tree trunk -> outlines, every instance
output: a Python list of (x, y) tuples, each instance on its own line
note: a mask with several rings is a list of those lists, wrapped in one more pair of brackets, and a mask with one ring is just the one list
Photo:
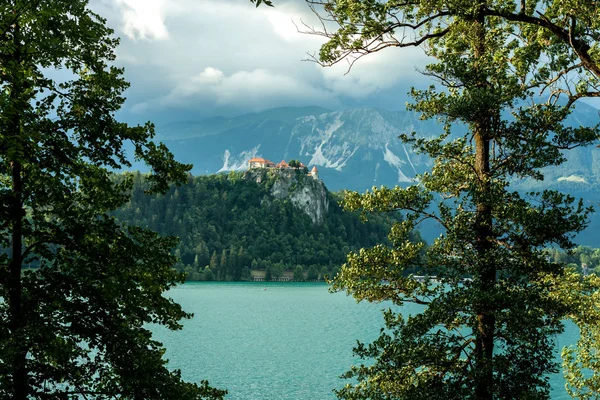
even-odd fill
[(21, 106), (25, 106), (22, 99), (23, 94), (21, 65), (20, 48), (20, 31), (18, 23), (14, 25), (14, 42), (16, 49), (14, 59), (14, 69), (11, 74), (10, 95), (11, 110), (10, 123), (8, 127), (8, 132), (14, 135), (13, 148), (13, 158), (10, 162), (11, 170), (11, 185), (12, 197), (10, 206), (11, 214), (11, 258), (7, 283), (9, 318), (9, 327), (11, 334), (12, 358), (10, 362), (12, 371), (13, 399), (18, 400), (27, 400), (28, 390), (26, 364), (27, 346), (25, 342), (27, 339), (24, 333), (25, 323), (25, 318), (23, 314), (22, 297), (22, 284), (21, 273), (23, 261), (23, 221), (25, 214), (23, 207), (23, 186), (21, 158), (24, 152), (21, 135)]
[(25, 363), (27, 350), (24, 341), (26, 339), (23, 333), (24, 323), (22, 305), (22, 293), (21, 270), (23, 261), (22, 254), (22, 243), (23, 221), (21, 165), (17, 160), (11, 163), (12, 171), (12, 186), (13, 198), (11, 206), (12, 223), (11, 258), (8, 285), (9, 323), (12, 344), (14, 352), (11, 364), (13, 372), (12, 371), (13, 394), (15, 400), (25, 400), (27, 397), (27, 376)]
[[(473, 124), (473, 134), (475, 145), (475, 169), (479, 184), (479, 192), (476, 199), (475, 238), (475, 247), (479, 263), (478, 278), (480, 293), (484, 296), (493, 291), (496, 279), (496, 267), (493, 260), (490, 256), (492, 245), (489, 239), (492, 235), (492, 211), (490, 200), (492, 196), (490, 181), (491, 177), (490, 168), (490, 159), (491, 127), (490, 118), (491, 114), (485, 106), (478, 110), (477, 119)], [(493, 305), (491, 300), (479, 298), (475, 307), (475, 311), (477, 315), (477, 326), (475, 334), (476, 345), (475, 358), (476, 377), (475, 388), (475, 396), (477, 400), (493, 400), (493, 360), (495, 325), (495, 317), (493, 313)], [(485, 45), (485, 20), (482, 13), (474, 22), (474, 28), (476, 32), (474, 55), (475, 60), (483, 56), (486, 50)], [(488, 86), (487, 77), (482, 73), (476, 85), (477, 89), (484, 89)]]
[[(482, 127), (474, 132), (476, 147), (476, 170), (481, 180), (483, 198), (478, 199), (477, 206), (475, 227), (476, 241), (476, 250), (480, 261), (478, 274), (479, 274), (480, 291), (484, 295), (494, 289), (496, 277), (496, 267), (490, 257), (491, 243), (488, 238), (492, 235), (491, 225), (492, 221), (491, 208), (487, 201), (490, 193), (489, 174), (490, 168), (489, 157), (490, 141), (487, 137), (486, 129)], [(493, 305), (490, 299), (479, 299), (475, 309), (477, 316), (477, 329), (475, 333), (476, 343), (476, 372), (477, 380), (475, 389), (476, 399), (481, 400), (493, 399), (493, 368), (492, 363), (494, 347), (495, 319), (492, 309)]]

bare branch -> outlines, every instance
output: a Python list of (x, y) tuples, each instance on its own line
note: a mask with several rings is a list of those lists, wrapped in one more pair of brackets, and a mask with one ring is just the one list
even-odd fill
[[(355, 62), (366, 55), (378, 52), (389, 47), (417, 47), (431, 39), (442, 37), (450, 31), (448, 27), (440, 31), (426, 33), (407, 41), (407, 35), (403, 33), (402, 38), (395, 37), (394, 33), (397, 29), (416, 31), (435, 20), (442, 20), (452, 14), (448, 11), (443, 11), (426, 17), (413, 24), (402, 20), (395, 14), (388, 10), (386, 13), (389, 18), (389, 24), (372, 38), (361, 38), (360, 34), (355, 37), (363, 42), (358, 48), (344, 49), (337, 55), (333, 61), (324, 62), (314, 53), (308, 53), (308, 58), (303, 61), (311, 61), (325, 67), (335, 65), (343, 60), (347, 62), (349, 66), (345, 74), (349, 73)], [(301, 21), (306, 30), (296, 29), (300, 33), (314, 35), (330, 38), (334, 38), (337, 32), (332, 32), (327, 29), (326, 23), (333, 23), (339, 26), (345, 25), (335, 15), (327, 1), (306, 0), (311, 10), (317, 17), (321, 25), (320, 30)], [(322, 7), (325, 12), (325, 16), (317, 10), (316, 6)], [(362, 28), (364, 24), (357, 23), (355, 26)], [(412, 5), (413, 3), (407, 2), (403, 5)]]

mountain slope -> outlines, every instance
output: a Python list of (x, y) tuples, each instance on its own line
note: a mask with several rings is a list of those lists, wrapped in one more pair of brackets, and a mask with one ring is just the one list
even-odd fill
[[(230, 119), (217, 118), (191, 123), (174, 124), (165, 130), (169, 137), (178, 137), (164, 141), (181, 161), (194, 164), (194, 172), (203, 174), (246, 169), (248, 159), (257, 156), (264, 157), (276, 162), (282, 159), (298, 159), (309, 166), (316, 165), (322, 178), (332, 190), (349, 189), (363, 190), (375, 185), (405, 185), (410, 183), (416, 174), (428, 170), (432, 164), (426, 157), (416, 154), (398, 139), (398, 134), (414, 132), (425, 137), (435, 136), (442, 132), (441, 126), (431, 121), (421, 121), (415, 113), (404, 111), (389, 111), (381, 109), (365, 108), (332, 112), (316, 107), (299, 108), (280, 108)], [(546, 169), (546, 179), (541, 183), (528, 180), (518, 183), (520, 188), (563, 187), (570, 190), (575, 186), (579, 191), (596, 190), (595, 185), (600, 184), (600, 148), (574, 149), (568, 153), (568, 161), (559, 167)], [(598, 110), (581, 102), (569, 118), (568, 122), (573, 125), (592, 125), (598, 123)]]
[[(264, 113), (256, 114), (254, 119), (246, 115), (243, 123), (230, 128), (222, 126), (218, 135), (207, 135), (176, 140), (164, 141), (182, 162), (194, 163), (194, 173), (211, 173), (245, 169), (250, 158), (257, 156), (268, 158), (276, 162), (282, 159), (298, 159), (307, 165), (319, 167), (320, 175), (332, 190), (347, 189), (363, 189), (374, 185), (404, 183), (409, 183), (415, 174), (426, 170), (431, 163), (424, 157), (416, 154), (397, 138), (400, 133), (414, 131), (431, 135), (440, 134), (441, 128), (434, 123), (421, 121), (413, 113), (389, 111), (365, 108), (300, 116), (296, 118), (277, 118), (279, 110), (271, 110), (269, 118), (264, 118)], [(308, 112), (314, 109), (300, 109)]]

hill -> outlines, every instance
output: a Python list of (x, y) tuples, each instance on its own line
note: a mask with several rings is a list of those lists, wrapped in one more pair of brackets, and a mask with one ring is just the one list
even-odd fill
[(327, 191), (321, 180), (316, 180), (299, 170), (256, 170), (203, 176), (190, 176), (186, 185), (171, 188), (165, 195), (143, 195), (147, 186), (143, 174), (135, 173), (132, 201), (114, 214), (120, 221), (150, 228), (164, 235), (178, 236), (181, 240), (175, 251), (180, 258), (177, 268), (189, 273), (189, 278), (195, 280), (251, 280), (252, 271), (260, 271), (274, 279), (293, 273), (298, 280), (301, 272), (306, 279), (314, 280), (335, 272), (344, 261), (347, 253), (352, 250), (387, 242), (387, 234), (392, 223), (399, 219), (399, 215), (374, 216), (364, 223), (359, 215), (342, 211), (338, 203), (341, 195)]

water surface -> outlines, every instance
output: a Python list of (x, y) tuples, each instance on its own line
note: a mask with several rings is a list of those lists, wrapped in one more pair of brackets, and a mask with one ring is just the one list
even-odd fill
[[(185, 322), (183, 331), (173, 332), (160, 328), (154, 329), (157, 339), (165, 344), (171, 367), (181, 369), (184, 379), (197, 382), (207, 378), (212, 386), (229, 389), (228, 400), (307, 400), (334, 399), (333, 389), (343, 387), (346, 381), (338, 377), (352, 365), (362, 361), (351, 353), (358, 340), (370, 342), (378, 336), (384, 321), (380, 310), (386, 307), (382, 304), (360, 303), (342, 293), (330, 294), (325, 284), (300, 283), (190, 283), (174, 289), (168, 293), (188, 311), (195, 314), (194, 318)], [(561, 375), (552, 376), (553, 399), (559, 400), (568, 399)], [(561, 347), (576, 340), (577, 331), (571, 326), (566, 333), (556, 338), (557, 346)], [(418, 312), (415, 306), (406, 304), (406, 313)]]

